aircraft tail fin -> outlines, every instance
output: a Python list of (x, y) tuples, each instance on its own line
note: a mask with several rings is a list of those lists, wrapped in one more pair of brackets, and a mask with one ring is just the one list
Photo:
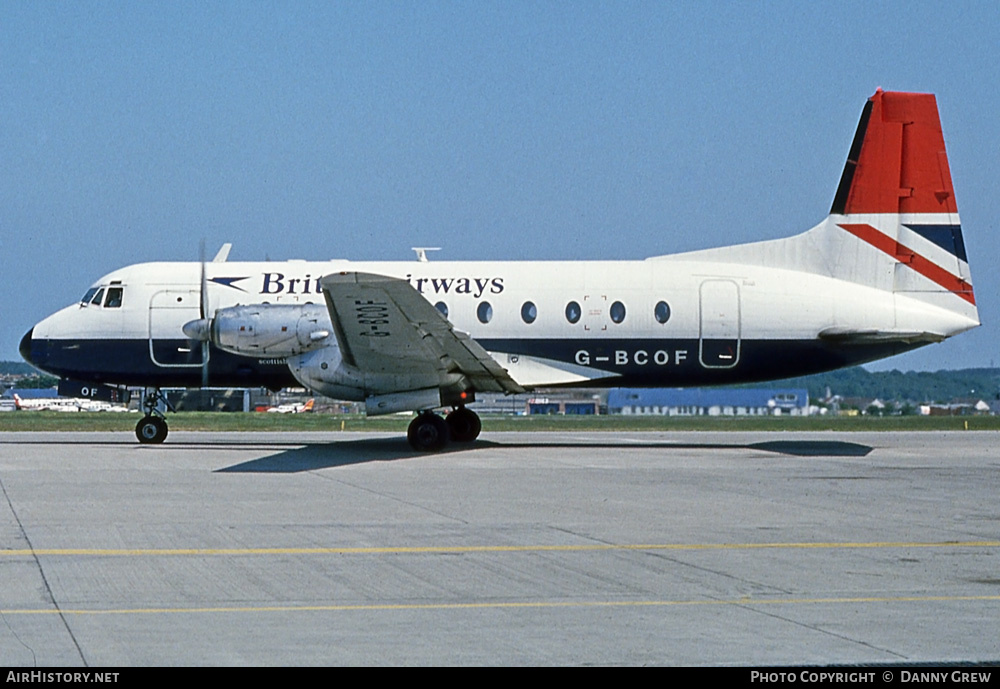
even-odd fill
[(878, 91), (866, 102), (824, 230), (828, 249), (836, 248), (834, 255), (828, 255), (834, 276), (901, 294), (979, 319), (936, 100), (933, 94)]
[(793, 237), (653, 258), (649, 260), (715, 261), (764, 266), (825, 276), (895, 294), (897, 314), (922, 312), (924, 304), (934, 307), (951, 323), (946, 330), (953, 334), (980, 324), (936, 100), (934, 95), (877, 90), (865, 105), (828, 218), (809, 231)]
[(22, 400), (16, 392), (13, 396), (15, 403), (15, 408), (16, 410), (20, 410), (23, 408), (22, 404)]
[(936, 101), (933, 94), (885, 92), (880, 89), (866, 102), (830, 214), (845, 215), (867, 213), (920, 213), (955, 214), (957, 209)]

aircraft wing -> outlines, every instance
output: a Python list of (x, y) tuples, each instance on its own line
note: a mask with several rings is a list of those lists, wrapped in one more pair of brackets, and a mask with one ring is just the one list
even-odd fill
[(485, 350), (466, 333), (459, 331), (405, 280), (381, 275), (356, 272), (343, 272), (325, 276), (321, 281), (334, 330), (344, 362), (368, 374), (408, 375), (418, 371), (438, 374), (442, 385), (460, 375), (466, 378), (471, 388), (477, 391), (519, 393), (525, 391)]

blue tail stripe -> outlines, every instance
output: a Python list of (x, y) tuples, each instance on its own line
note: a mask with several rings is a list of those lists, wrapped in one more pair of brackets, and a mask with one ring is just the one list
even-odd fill
[(968, 262), (960, 225), (928, 225), (904, 224), (904, 226), (963, 261)]

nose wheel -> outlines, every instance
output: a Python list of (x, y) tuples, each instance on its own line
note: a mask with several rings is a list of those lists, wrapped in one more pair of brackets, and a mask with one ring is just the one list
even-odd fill
[(135, 431), (138, 442), (145, 444), (158, 444), (163, 442), (167, 436), (168, 430), (167, 424), (165, 420), (158, 416), (146, 416), (137, 423)]

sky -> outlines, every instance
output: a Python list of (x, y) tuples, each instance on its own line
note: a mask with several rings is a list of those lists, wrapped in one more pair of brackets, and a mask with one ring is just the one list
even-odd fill
[(1000, 244), (995, 237), (1000, 135), (1000, 6), (993, 2), (606, 2), (266, 1), (202, 2), (39, 2), (0, 2), (0, 314), (0, 359), (19, 360), (16, 344), (33, 323), (79, 298), (98, 277), (126, 264), (162, 260), (197, 260), (202, 239), (210, 255), (224, 242), (234, 242), (230, 260), (301, 259), (411, 260), (413, 246), (442, 246), (434, 260), (629, 259), (788, 236), (807, 230), (827, 216), (864, 101), (878, 88), (936, 93), (983, 327), (951, 340), (873, 365), (870, 369), (933, 370), (1000, 365)]

